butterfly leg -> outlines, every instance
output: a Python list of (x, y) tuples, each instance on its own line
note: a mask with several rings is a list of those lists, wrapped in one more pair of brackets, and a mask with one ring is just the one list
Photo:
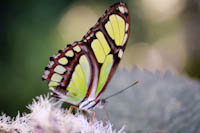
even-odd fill
[(79, 108), (75, 106), (71, 105), (67, 113), (67, 115), (71, 114), (74, 109), (77, 109), (78, 111)]
[(92, 112), (92, 122), (91, 120), (92, 123), (91, 124), (93, 125), (95, 120), (96, 114), (96, 112)]

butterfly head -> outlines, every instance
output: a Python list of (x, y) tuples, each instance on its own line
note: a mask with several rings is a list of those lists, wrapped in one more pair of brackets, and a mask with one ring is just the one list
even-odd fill
[(100, 99), (97, 101), (96, 108), (102, 109), (103, 107), (104, 109), (104, 107), (107, 102), (105, 99)]
[(79, 107), (79, 109), (88, 111), (93, 110), (97, 109), (96, 108), (100, 109), (104, 108), (104, 107), (107, 102), (105, 99), (91, 100), (86, 99), (86, 100), (81, 103)]

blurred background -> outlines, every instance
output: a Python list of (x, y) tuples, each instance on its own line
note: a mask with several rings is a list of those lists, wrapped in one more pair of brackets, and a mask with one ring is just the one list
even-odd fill
[[(46, 83), (40, 79), (44, 71), (44, 67), (48, 64), (50, 56), (56, 54), (59, 49), (63, 49), (68, 44), (80, 40), (84, 35), (97, 21), (108, 7), (114, 3), (120, 1), (116, 0), (104, 0), (100, 1), (86, 0), (58, 0), (60, 1), (45, 0), (41, 1), (29, 0), (14, 1), (10, 0), (2, 0), (0, 3), (0, 83), (0, 111), (12, 116), (16, 115), (17, 111), (26, 112), (26, 105), (30, 104), (33, 98), (41, 94), (45, 94), (49, 91)], [(121, 0), (128, 4), (131, 17), (131, 33), (126, 50), (125, 54), (120, 64), (120, 68), (131, 69), (136, 65), (140, 68), (153, 72), (163, 72), (170, 71), (175, 74), (187, 76), (199, 82), (200, 78), (200, 0)]]

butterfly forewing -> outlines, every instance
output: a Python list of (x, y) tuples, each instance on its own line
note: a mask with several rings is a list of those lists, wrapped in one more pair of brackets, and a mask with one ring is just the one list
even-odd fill
[(130, 20), (128, 8), (126, 4), (122, 3), (117, 3), (107, 9), (103, 16), (99, 19), (96, 25), (90, 29), (88, 33), (83, 37), (83, 42), (86, 42), (91, 48), (97, 60), (98, 67), (99, 69), (98, 74), (99, 72), (98, 79), (98, 85), (96, 89), (96, 96), (99, 97), (99, 95), (103, 92), (111, 78), (117, 67), (117, 66), (123, 55), (130, 32)]
[(88, 32), (83, 38), (80, 42), (76, 42), (68, 46), (64, 49), (59, 51), (59, 53), (55, 56), (50, 58), (50, 63), (46, 68), (44, 76), (43, 74), (43, 79), (48, 81), (49, 88), (53, 90), (54, 92), (58, 92), (65, 95), (65, 101), (76, 105), (80, 104), (84, 99), (95, 99), (99, 97), (106, 87), (117, 67), (122, 56), (128, 39), (130, 28), (130, 20), (127, 6), (123, 3), (117, 3), (112, 6), (106, 10), (104, 14), (98, 21)]

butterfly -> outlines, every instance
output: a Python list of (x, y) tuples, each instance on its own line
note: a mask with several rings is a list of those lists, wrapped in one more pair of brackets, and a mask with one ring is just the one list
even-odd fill
[(104, 92), (118, 65), (123, 55), (130, 33), (130, 19), (128, 7), (125, 3), (121, 2), (114, 4), (107, 9), (103, 15), (97, 22), (86, 34), (81, 40), (68, 45), (63, 50), (59, 50), (57, 55), (50, 57), (50, 61), (48, 65), (45, 69), (44, 76), (43, 74), (42, 79), (48, 82), (48, 88), (54, 92), (55, 96), (66, 102), (79, 107), (79, 109), (88, 111), (93, 109), (96, 107), (100, 107), (105, 103), (104, 99), (99, 98), (103, 92)]

